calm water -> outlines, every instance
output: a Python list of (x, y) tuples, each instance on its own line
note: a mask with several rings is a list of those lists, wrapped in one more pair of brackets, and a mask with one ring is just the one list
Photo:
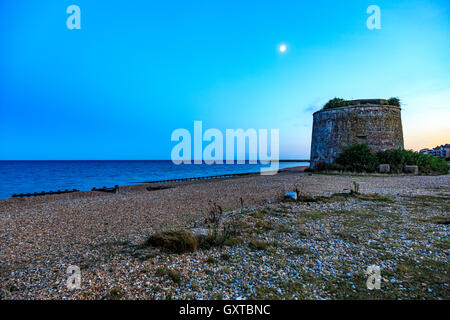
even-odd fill
[[(52, 191), (69, 189), (90, 190), (94, 187), (111, 187), (115, 185), (128, 185), (144, 183), (149, 181), (179, 178), (208, 176), (234, 173), (259, 172), (261, 167), (268, 167), (268, 165), (235, 164), (231, 165), (209, 165), (205, 164), (197, 165), (176, 165), (169, 161), (0, 161), (0, 199), (10, 198), (13, 193), (29, 193), (53, 190)], [(280, 163), (278, 167), (283, 168), (309, 164), (300, 162), (291, 163)]]

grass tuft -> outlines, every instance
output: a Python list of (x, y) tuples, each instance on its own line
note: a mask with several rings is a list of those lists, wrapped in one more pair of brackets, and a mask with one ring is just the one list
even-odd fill
[(197, 250), (198, 246), (198, 239), (192, 233), (181, 230), (176, 231), (168, 231), (164, 232), (156, 233), (150, 236), (146, 243), (148, 245), (156, 247), (160, 247), (174, 253), (178, 253), (193, 252)]
[(172, 269), (169, 269), (167, 273), (167, 274), (171, 280), (175, 283), (180, 283), (181, 281), (181, 274), (179, 272)]
[(116, 287), (112, 289), (111, 289), (109, 293), (103, 298), (106, 300), (120, 300), (124, 297), (124, 293), (122, 292), (120, 288)]
[(250, 249), (255, 250), (263, 250), (267, 249), (267, 248), (269, 244), (265, 241), (260, 240), (252, 239), (249, 243), (248, 245)]

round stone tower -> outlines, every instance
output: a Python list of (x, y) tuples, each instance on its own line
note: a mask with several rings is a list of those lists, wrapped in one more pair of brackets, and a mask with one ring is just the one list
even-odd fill
[(313, 114), (313, 126), (311, 150), (310, 166), (313, 170), (320, 163), (332, 163), (341, 152), (345, 148), (353, 144), (364, 143), (374, 152), (382, 151), (392, 149), (404, 149), (401, 115), (401, 108), (397, 106), (387, 105), (386, 100), (380, 99), (369, 99), (367, 100), (358, 100), (348, 101), (348, 106), (338, 107), (320, 110)]

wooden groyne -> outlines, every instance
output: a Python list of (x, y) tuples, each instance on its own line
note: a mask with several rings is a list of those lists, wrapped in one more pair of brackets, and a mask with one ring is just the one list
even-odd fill
[(29, 197), (38, 196), (50, 195), (61, 194), (77, 192), (80, 190), (74, 189), (70, 190), (66, 189), (67, 190), (63, 190), (51, 191), (53, 190), (47, 191), (37, 192), (31, 193), (27, 193), (13, 194), (12, 197), (15, 198)]
[(149, 184), (164, 183), (183, 182), (192, 181), (203, 180), (220, 179), (225, 178), (229, 178), (239, 176), (244, 176), (258, 173), (256, 172), (250, 172), (248, 173), (240, 173), (230, 174), (211, 176), (192, 177), (186, 178), (171, 179), (152, 181), (148, 181), (144, 183)]
[[(81, 190), (75, 189), (70, 190), (66, 189), (67, 190), (63, 190), (51, 191), (53, 190), (47, 191), (38, 192), (30, 193), (26, 193), (14, 194), (13, 193), (12, 198), (18, 198), (29, 197), (42, 196), (51, 195), (64, 194), (76, 192), (78, 192)], [(119, 191), (119, 186), (117, 185), (111, 188), (104, 187), (102, 188), (92, 188), (91, 191), (109, 192), (117, 194)]]
[[(211, 176), (193, 177), (188, 178), (168, 179), (165, 180), (149, 181), (143, 183), (149, 184), (164, 183), (183, 182), (190, 181), (203, 180), (218, 179), (235, 177), (240, 176), (244, 176), (254, 174), (258, 174), (258, 172), (249, 172), (245, 173), (232, 173), (228, 174)], [(280, 160), (277, 162), (310, 162), (310, 160)]]

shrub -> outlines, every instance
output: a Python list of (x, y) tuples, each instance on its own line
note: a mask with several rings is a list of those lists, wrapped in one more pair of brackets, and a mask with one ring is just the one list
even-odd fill
[(230, 217), (229, 221), (224, 221), (224, 213), (221, 207), (214, 203), (209, 215), (205, 220), (205, 222), (208, 226), (209, 230), (208, 234), (205, 238), (200, 240), (200, 247), (204, 249), (208, 249), (215, 246), (231, 245), (231, 246), (240, 242), (238, 237), (240, 234), (240, 220), (243, 210), (243, 198), (240, 199), (241, 207), (240, 214), (234, 214)]
[(159, 277), (163, 276), (167, 273), (167, 269), (163, 267), (158, 267), (155, 274), (157, 274), (155, 275)]
[(360, 186), (359, 183), (358, 183), (355, 181), (353, 181), (353, 187), (350, 192), (351, 195), (357, 195), (359, 194), (359, 190)]
[(214, 257), (210, 256), (209, 256), (206, 261), (208, 264), (216, 264), (217, 262), (217, 261)]
[(109, 300), (120, 300), (124, 297), (124, 293), (122, 292), (120, 288), (116, 287), (112, 288), (114, 289), (109, 290), (111, 291), (104, 297), (104, 299)]
[(397, 97), (391, 97), (391, 98), (387, 100), (387, 104), (389, 105), (396, 106), (400, 107), (401, 103), (400, 104), (400, 99)]
[(178, 272), (172, 269), (169, 269), (167, 273), (170, 279), (175, 283), (180, 283), (181, 281), (181, 274)]
[(146, 243), (148, 245), (156, 247), (161, 247), (166, 249), (171, 252), (176, 253), (192, 252), (197, 250), (198, 245), (198, 241), (196, 237), (191, 233), (181, 230), (179, 231), (168, 231), (164, 232), (156, 233), (150, 236)]
[(390, 150), (379, 152), (374, 156), (366, 144), (356, 144), (344, 149), (342, 153), (336, 159), (335, 163), (329, 164), (318, 164), (316, 171), (322, 171), (335, 170), (357, 172), (375, 172), (379, 163), (389, 164), (392, 172), (397, 173), (401, 173), (406, 165), (418, 165), (420, 173), (431, 174), (448, 174), (449, 167), (445, 159), (408, 150), (399, 149), (395, 150)]
[(435, 173), (446, 174), (448, 171), (448, 166), (446, 162), (443, 158), (435, 157), (428, 155), (408, 150), (396, 149), (398, 150), (391, 150), (383, 151), (376, 154), (379, 160), (379, 163), (385, 163), (390, 165), (392, 171), (398, 173), (402, 172), (405, 165), (418, 165), (420, 173)]
[(227, 253), (225, 253), (221, 255), (221, 259), (225, 261), (230, 261), (231, 259), (231, 255)]
[(370, 151), (369, 147), (365, 144), (355, 144), (343, 150), (343, 151), (337, 158), (335, 162), (345, 168), (345, 171), (360, 172), (374, 172), (376, 169), (379, 162), (377, 157)]
[(377, 153), (377, 156), (381, 164), (389, 164), (390, 166), (390, 170), (395, 173), (399, 173), (402, 172), (403, 168), (406, 163), (406, 156), (403, 150), (386, 150), (388, 151), (384, 151)]
[(267, 242), (260, 240), (252, 239), (248, 244), (250, 249), (255, 250), (265, 250), (267, 248), (268, 244)]
[(337, 97), (330, 100), (324, 105), (323, 109), (329, 109), (338, 107), (345, 106), (346, 102), (347, 101), (341, 98), (337, 98)]

